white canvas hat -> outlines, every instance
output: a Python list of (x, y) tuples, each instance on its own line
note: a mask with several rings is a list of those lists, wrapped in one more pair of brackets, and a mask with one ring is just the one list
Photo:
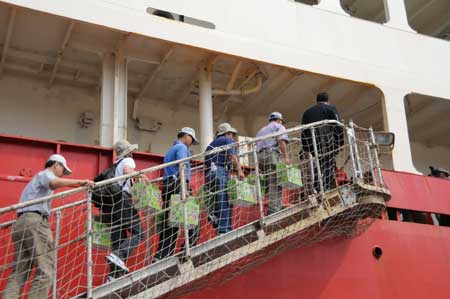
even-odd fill
[(130, 153), (138, 149), (138, 145), (136, 144), (131, 144), (126, 140), (119, 140), (121, 141), (117, 141), (114, 145), (114, 151), (116, 152), (117, 158), (118, 159), (120, 159), (124, 157)]
[(54, 154), (49, 157), (47, 162), (50, 161), (54, 161), (60, 163), (64, 168), (64, 175), (70, 175), (72, 172), (70, 168), (67, 165), (66, 159), (61, 155), (57, 154)]
[(181, 133), (189, 134), (192, 138), (193, 140), (193, 144), (199, 144), (198, 140), (196, 139), (195, 130), (193, 128), (189, 127), (183, 127), (178, 133), (178, 134)]
[(228, 123), (223, 123), (218, 125), (216, 133), (216, 136), (220, 136), (222, 135), (230, 132), (236, 134), (238, 133), (237, 129), (236, 129), (233, 127)]

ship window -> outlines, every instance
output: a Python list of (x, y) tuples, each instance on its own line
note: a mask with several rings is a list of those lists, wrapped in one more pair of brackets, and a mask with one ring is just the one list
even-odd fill
[(433, 225), (446, 226), (450, 226), (450, 215), (430, 213), (430, 212), (419, 211), (406, 209), (401, 209), (388, 207), (386, 210), (387, 220), (396, 221), (415, 223)]
[(319, 0), (295, 0), (293, 1), (309, 5), (317, 5), (319, 2)]
[(384, 0), (340, 0), (341, 5), (344, 11), (351, 16), (379, 23), (386, 23), (388, 19)]
[(183, 15), (178, 14), (171, 12), (158, 9), (150, 7), (148, 7), (146, 11), (149, 14), (163, 18), (167, 19), (181, 22), (197, 26), (210, 29), (214, 29), (216, 28), (215, 24), (212, 23), (207, 21), (198, 19)]
[(450, 124), (448, 116), (450, 115), (450, 101), (446, 99), (423, 95), (421, 94), (411, 93), (406, 96), (404, 101), (407, 118), (408, 130), (411, 147), (411, 151), (414, 165), (416, 169), (426, 175), (430, 174), (431, 170), (430, 167), (450, 171), (450, 138), (447, 137), (450, 135)]
[(419, 33), (440, 38), (447, 40), (450, 40), (450, 18), (449, 14), (450, 10), (450, 1), (420, 0), (405, 0), (405, 4), (409, 25)]

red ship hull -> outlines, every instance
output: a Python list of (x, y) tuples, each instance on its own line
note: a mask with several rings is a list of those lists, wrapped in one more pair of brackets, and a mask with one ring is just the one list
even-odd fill
[[(363, 235), (350, 239), (333, 239), (313, 246), (289, 250), (259, 266), (229, 281), (183, 296), (194, 299), (209, 298), (343, 298), (448, 298), (450, 293), (450, 228), (423, 224), (379, 219)], [(51, 153), (63, 153), (76, 167), (77, 176), (93, 177), (112, 161), (112, 151), (106, 148), (83, 146), (9, 136), (0, 136), (0, 158), (3, 162), (0, 166), (0, 183), (2, 199), (1, 207), (16, 203), (22, 189), (31, 176), (43, 167), (42, 162)], [(385, 171), (384, 176), (392, 194), (388, 207), (450, 215), (450, 181), (403, 173)], [(139, 168), (147, 167), (161, 163), (161, 156), (141, 153), (135, 156)], [(371, 252), (375, 246), (381, 248), (383, 254), (378, 260)]]

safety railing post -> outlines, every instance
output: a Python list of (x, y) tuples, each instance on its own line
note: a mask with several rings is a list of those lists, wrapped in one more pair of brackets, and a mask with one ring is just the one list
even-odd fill
[(181, 199), (181, 200), (183, 204), (184, 221), (184, 225), (183, 225), (185, 241), (184, 244), (185, 256), (188, 257), (190, 256), (190, 250), (189, 233), (188, 220), (187, 201), (189, 197), (187, 195), (188, 190), (187, 186), (186, 177), (186, 162), (183, 162), (179, 164), (180, 183)]
[(311, 133), (313, 145), (314, 155), (317, 173), (317, 175), (319, 182), (320, 192), (323, 197), (325, 191), (324, 188), (322, 174), (321, 168), (320, 166), (319, 153), (317, 145), (316, 138), (315, 127), (311, 128)]
[(370, 169), (371, 176), (373, 180), (373, 183), (376, 187), (377, 185), (377, 180), (375, 176), (373, 161), (371, 153), (371, 147), (369, 142), (365, 142), (366, 149), (369, 161)]
[(56, 226), (55, 230), (54, 249), (54, 253), (53, 251), (54, 257), (53, 280), (52, 283), (52, 299), (56, 299), (57, 297), (57, 281), (58, 261), (58, 251), (60, 235), (60, 233), (61, 211), (57, 211), (56, 214)]
[(355, 163), (356, 165), (356, 178), (362, 179), (363, 177), (361, 166), (360, 157), (357, 142), (355, 130), (353, 121), (350, 120), (349, 124), (352, 138), (350, 138), (351, 143), (350, 146), (353, 147)]
[(92, 229), (92, 207), (91, 203), (92, 195), (92, 191), (88, 189), (87, 194), (87, 202), (86, 200), (87, 208), (87, 235), (86, 233), (87, 241), (87, 294), (87, 298), (92, 298), (93, 275), (92, 249), (92, 236), (93, 238)]
[(376, 165), (378, 176), (379, 182), (382, 187), (384, 187), (385, 186), (381, 170), (381, 168), (379, 160), (377, 147), (375, 137), (374, 131), (372, 127), (369, 128), (372, 146), (374, 150), (375, 163)]
[(260, 218), (260, 222), (262, 229), (264, 226), (264, 206), (262, 192), (261, 187), (260, 176), (258, 160), (257, 154), (256, 145), (254, 145), (252, 150), (253, 154), (255, 173), (256, 194), (258, 203), (259, 205)]

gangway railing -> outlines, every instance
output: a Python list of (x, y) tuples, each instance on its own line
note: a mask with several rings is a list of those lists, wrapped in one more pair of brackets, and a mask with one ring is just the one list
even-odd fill
[[(54, 241), (45, 253), (53, 256), (55, 260), (50, 298), (156, 298), (168, 293), (175, 296), (231, 278), (293, 247), (309, 246), (329, 238), (354, 236), (364, 231), (381, 214), (390, 195), (384, 183), (373, 130), (361, 128), (352, 123), (345, 125), (336, 121), (323, 121), (317, 123), (295, 127), (286, 131), (225, 146), (184, 159), (148, 168), (126, 175), (97, 183), (93, 189), (83, 187), (62, 192), (55, 195), (0, 209), (0, 288), (1, 294), (14, 266), (14, 243), (10, 237), (18, 209), (38, 203), (52, 202), (52, 213), (48, 221), (54, 235)], [(127, 179), (133, 180), (133, 208), (123, 206), (120, 202), (110, 203), (107, 193), (111, 186)], [(197, 162), (219, 156), (225, 159), (233, 153), (249, 163), (242, 165), (247, 177), (242, 180), (237, 179), (235, 169), (227, 162), (220, 171), (221, 163), (208, 167)], [(124, 243), (134, 236), (138, 244), (129, 248), (128, 256), (123, 259), (126, 271), (106, 259)], [(287, 149), (289, 160), (287, 165), (277, 149), (261, 150), (257, 143), (289, 137)], [(170, 179), (161, 177), (161, 170), (170, 166), (178, 166), (180, 176)], [(31, 287), (29, 281), (23, 284), (23, 293), (27, 296)], [(138, 213), (127, 218), (123, 210), (127, 208)], [(25, 278), (40, 274), (36, 269), (30, 269)], [(244, 145), (249, 151), (240, 153), (232, 151)]]

